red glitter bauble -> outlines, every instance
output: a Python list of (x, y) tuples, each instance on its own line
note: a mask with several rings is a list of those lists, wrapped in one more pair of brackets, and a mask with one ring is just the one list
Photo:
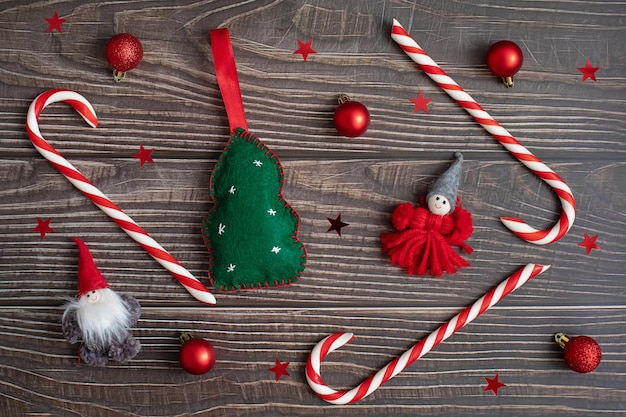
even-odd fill
[(601, 360), (601, 349), (598, 343), (593, 338), (586, 336), (576, 336), (578, 337), (573, 337), (565, 344), (564, 351), (564, 359), (569, 368), (580, 373), (587, 373), (593, 371), (599, 364)]
[(141, 42), (133, 35), (126, 33), (121, 33), (112, 37), (108, 42), (106, 46), (105, 53), (106, 58), (110, 66), (113, 67), (116, 73), (120, 73), (120, 78), (123, 78), (125, 72), (137, 67), (141, 61), (143, 56), (143, 48)]
[[(179, 355), (179, 361), (183, 369), (188, 372), (195, 375), (200, 375), (206, 373), (214, 366), (216, 358), (214, 349), (211, 343), (201, 338), (191, 338), (187, 335), (188, 338), (184, 340)], [(181, 336), (182, 341), (184, 336)]]
[(340, 134), (347, 137), (357, 137), (365, 133), (368, 128), (370, 121), (370, 115), (368, 109), (362, 104), (355, 101), (351, 101), (346, 95), (340, 95), (339, 100), (340, 105), (336, 110), (334, 116), (334, 123), (335, 127)]

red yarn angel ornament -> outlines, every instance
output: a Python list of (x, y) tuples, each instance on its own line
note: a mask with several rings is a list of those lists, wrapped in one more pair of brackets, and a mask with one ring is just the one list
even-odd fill
[(459, 247), (468, 254), (472, 253), (472, 248), (464, 243), (472, 234), (473, 228), (471, 213), (461, 207), (461, 202), (457, 195), (463, 157), (460, 152), (455, 152), (456, 160), (444, 174), (435, 182), (426, 196), (420, 196), (420, 206), (415, 207), (410, 203), (402, 203), (395, 208), (392, 214), (391, 221), (397, 232), (381, 234), (382, 251), (390, 256), (390, 263), (405, 268), (407, 273), (422, 275), (429, 274), (439, 277), (444, 273), (454, 273), (460, 268), (471, 265), (456, 252), (453, 246)]

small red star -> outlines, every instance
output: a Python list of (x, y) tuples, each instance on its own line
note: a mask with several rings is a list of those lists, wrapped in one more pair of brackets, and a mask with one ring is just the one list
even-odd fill
[(309, 40), (308, 42), (304, 43), (298, 39), (297, 41), (299, 46), (299, 48), (292, 54), (302, 54), (304, 62), (305, 61), (306, 62), (309, 54), (316, 54), (317, 52), (311, 48), (313, 40)]
[(507, 385), (502, 383), (498, 380), (499, 376), (497, 373), (493, 379), (487, 377), (483, 377), (487, 383), (487, 387), (483, 390), (483, 392), (488, 391), (493, 391), (496, 397), (497, 395), (498, 397), (498, 389)]
[(414, 113), (416, 113), (420, 110), (422, 110), (426, 112), (426, 113), (430, 113), (429, 112), (427, 105), (433, 100), (430, 98), (424, 98), (423, 94), (421, 90), (417, 98), (412, 98), (409, 100), (415, 104)]
[(598, 238), (599, 235), (594, 235), (596, 236), (590, 237), (585, 231), (584, 236), (584, 241), (583, 241), (577, 245), (581, 246), (586, 248), (586, 255), (589, 255), (592, 249), (595, 249), (600, 250), (600, 248), (597, 244), (596, 242)]
[(52, 32), (50, 31), (56, 30), (61, 33), (62, 31), (61, 25), (67, 20), (63, 18), (59, 18), (57, 11), (55, 11), (52, 18), (45, 18), (45, 19), (49, 24), (47, 31), (48, 32)]
[(597, 67), (592, 67), (589, 58), (586, 63), (586, 66), (581, 68), (577, 68), (579, 71), (583, 73), (582, 82), (584, 82), (587, 78), (591, 78), (592, 80), (597, 82), (595, 75), (595, 72), (599, 70), (601, 68)]
[(152, 159), (151, 155), (154, 150), (155, 149), (145, 149), (140, 143), (140, 151), (132, 156), (135, 158), (138, 158), (140, 161), (140, 167), (142, 167), (146, 161), (147, 162), (154, 163), (153, 159)]
[(327, 218), (327, 219), (331, 224), (327, 231), (328, 232), (335, 230), (340, 237), (341, 235), (341, 228), (348, 226), (350, 225), (341, 221), (341, 214), (340, 212), (336, 219)]
[(289, 376), (290, 376), (289, 372), (286, 369), (290, 363), (290, 362), (281, 363), (277, 358), (275, 361), (276, 365), (273, 367), (268, 369), (270, 370), (268, 371), (275, 372), (276, 376), (276, 382), (280, 379), (282, 375)]
[(49, 225), (51, 221), (50, 217), (46, 220), (42, 220), (42, 219), (38, 217), (36, 219), (38, 224), (34, 229), (33, 227), (32, 231), (37, 232), (39, 232), (41, 236), (42, 241), (47, 233), (53, 233), (54, 231)]

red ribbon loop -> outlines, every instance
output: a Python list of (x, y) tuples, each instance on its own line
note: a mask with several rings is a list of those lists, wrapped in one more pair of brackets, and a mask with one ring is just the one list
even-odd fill
[(242, 128), (247, 131), (247, 123), (245, 117), (240, 88), (230, 36), (227, 27), (210, 31), (211, 42), (217, 81), (224, 102), (231, 134), (238, 128)]

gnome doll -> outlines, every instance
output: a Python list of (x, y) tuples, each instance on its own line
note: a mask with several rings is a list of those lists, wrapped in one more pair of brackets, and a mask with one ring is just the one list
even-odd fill
[(71, 344), (81, 342), (79, 353), (81, 360), (92, 366), (104, 366), (111, 359), (121, 362), (134, 358), (141, 348), (140, 342), (129, 333), (129, 328), (135, 325), (140, 316), (141, 308), (138, 302), (130, 295), (119, 295), (109, 288), (108, 284), (95, 265), (88, 247), (79, 238), (73, 238), (79, 248), (78, 273), (78, 298), (71, 301), (66, 305), (62, 320), (62, 329), (65, 337)]
[(473, 227), (471, 213), (462, 208), (460, 200), (457, 196), (463, 159), (461, 152), (455, 152), (456, 161), (437, 179), (426, 196), (420, 196), (420, 206), (415, 207), (410, 203), (402, 203), (393, 210), (391, 221), (397, 232), (381, 234), (382, 251), (389, 255), (391, 264), (402, 266), (410, 274), (441, 276), (443, 272), (454, 273), (460, 268), (471, 265), (455, 251), (453, 246), (458, 246), (468, 254), (472, 254), (472, 248), (463, 242), (472, 235)]

